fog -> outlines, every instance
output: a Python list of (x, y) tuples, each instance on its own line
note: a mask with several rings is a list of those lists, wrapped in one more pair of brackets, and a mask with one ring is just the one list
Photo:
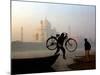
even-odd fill
[(40, 21), (46, 18), (47, 18), (47, 19), (50, 23), (52, 28), (55, 28), (57, 32), (61, 33), (64, 32), (69, 32), (69, 30), (71, 34), (78, 37), (89, 38), (94, 41), (95, 39), (95, 35), (96, 35), (95, 31), (96, 23), (95, 18), (96, 20), (96, 8), (95, 6), (79, 5), (62, 4), (57, 4), (45, 3), (29, 2), (12, 1), (12, 41), (20, 40), (20, 32), (21, 34), (20, 29), (23, 25), (23, 30), (24, 30), (23, 32), (24, 36), (23, 34), (24, 41), (28, 41), (29, 42), (33, 40), (33, 37), (32, 36), (36, 29), (40, 24)]

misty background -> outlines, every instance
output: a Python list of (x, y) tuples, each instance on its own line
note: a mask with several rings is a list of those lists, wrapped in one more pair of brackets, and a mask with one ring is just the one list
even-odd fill
[[(92, 50), (95, 51), (96, 37), (95, 27), (96, 27), (96, 10), (95, 6), (80, 5), (62, 4), (43, 3), (33, 2), (28, 2), (12, 1), (12, 40), (12, 56), (13, 58), (28, 57), (34, 57), (40, 55), (38, 56), (51, 55), (56, 51), (50, 51), (46, 48), (45, 43), (49, 36), (50, 37), (52, 35), (56, 36), (54, 35), (57, 33), (67, 32), (70, 35), (68, 36), (74, 38), (77, 42), (78, 43), (78, 47), (76, 53), (74, 53), (74, 55), (80, 54), (81, 55), (82, 53), (82, 52), (80, 53), (80, 50), (84, 51), (84, 38), (87, 38), (91, 44), (92, 46)], [(41, 39), (44, 38), (45, 40)], [(72, 56), (73, 54), (73, 53), (71, 54)], [(44, 35), (41, 34), (43, 33)]]

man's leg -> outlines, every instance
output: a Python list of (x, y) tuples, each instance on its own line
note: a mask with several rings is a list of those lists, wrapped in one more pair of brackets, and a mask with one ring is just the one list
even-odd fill
[(89, 51), (87, 49), (85, 52), (86, 59), (88, 62), (89, 58)]
[(88, 50), (88, 56), (90, 56), (90, 50)]
[(61, 49), (57, 47), (57, 51), (56, 49), (55, 56), (60, 50)]
[(85, 50), (85, 57), (87, 57), (87, 50)]
[(62, 47), (61, 49), (63, 53), (63, 58), (66, 59), (65, 53), (65, 49)]
[(88, 62), (90, 58), (89, 50), (88, 51)]

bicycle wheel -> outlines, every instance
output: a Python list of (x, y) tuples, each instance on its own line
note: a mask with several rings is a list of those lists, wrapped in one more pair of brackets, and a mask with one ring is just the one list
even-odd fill
[(46, 42), (46, 47), (50, 50), (55, 50), (57, 47), (57, 41), (56, 37), (53, 37), (53, 36), (49, 38), (48, 39)]
[(75, 51), (77, 47), (77, 43), (75, 39), (69, 38), (65, 43), (65, 45), (66, 49), (70, 52), (74, 52)]

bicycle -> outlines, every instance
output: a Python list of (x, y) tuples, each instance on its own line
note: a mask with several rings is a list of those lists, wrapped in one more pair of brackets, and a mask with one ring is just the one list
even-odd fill
[[(77, 48), (77, 41), (75, 39), (71, 38), (69, 38), (67, 37), (64, 42), (64, 47), (70, 52), (74, 52)], [(60, 37), (58, 35), (60, 34), (56, 34), (56, 36), (52, 36), (47, 39), (46, 43), (46, 47), (50, 50), (55, 50), (57, 47), (57, 39)]]

